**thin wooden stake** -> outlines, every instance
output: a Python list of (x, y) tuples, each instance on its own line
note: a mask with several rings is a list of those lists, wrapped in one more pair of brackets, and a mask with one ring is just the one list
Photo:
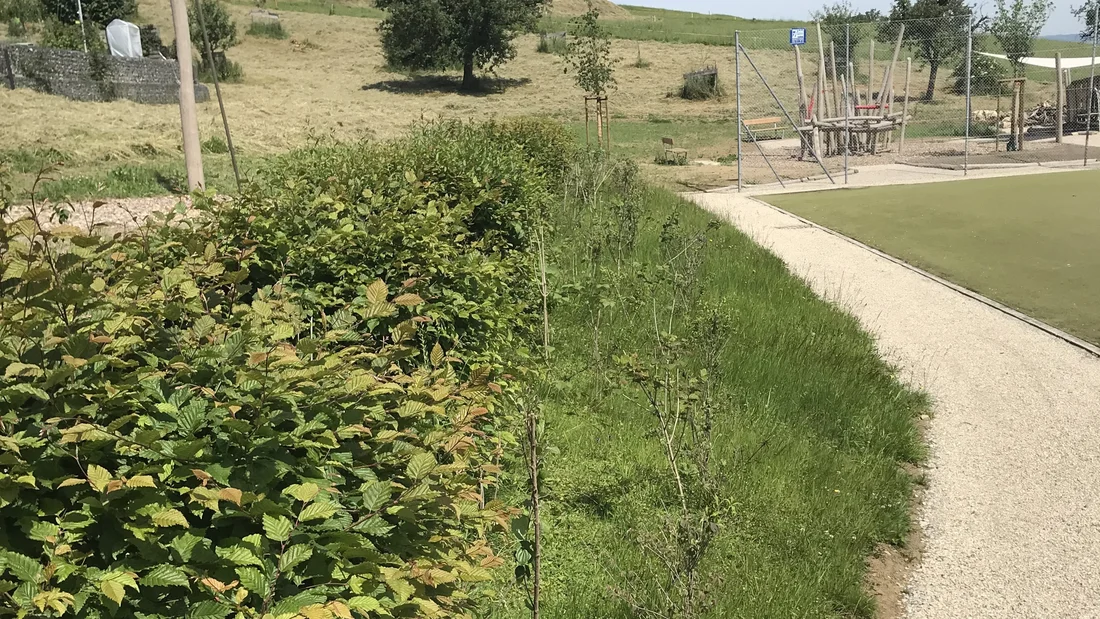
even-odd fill
[[(799, 111), (798, 122), (800, 127), (806, 123), (809, 112), (800, 50), (800, 46), (794, 46), (796, 70), (796, 75), (799, 99)], [(807, 137), (804, 133), (800, 131), (800, 148), (799, 161), (803, 159), (807, 150)]]
[(590, 125), (589, 102), (587, 96), (585, 99), (585, 107), (586, 129), (586, 146), (590, 146)]
[(901, 155), (904, 148), (908, 117), (908, 112), (910, 93), (910, 84), (912, 63), (911, 58), (906, 57), (906, 74), (904, 88), (902, 118), (901, 130), (899, 139), (898, 154)]
[[(825, 70), (824, 57), (819, 59), (819, 67), (816, 85), (817, 90), (816, 95), (819, 104), (815, 106), (815, 118), (819, 121), (827, 116), (827, 112), (825, 90), (826, 79), (824, 74)], [(818, 153), (822, 153), (824, 149), (827, 154), (827, 135), (819, 133), (819, 140), (816, 146)]]
[(893, 79), (895, 67), (897, 63), (902, 45), (905, 28), (905, 24), (902, 24), (899, 31), (891, 61), (889, 66), (884, 74), (882, 84), (880, 91), (880, 111), (885, 115), (886, 109), (882, 103), (893, 105)]
[(875, 56), (874, 54), (875, 44), (874, 38), (870, 42), (870, 47), (868, 71), (868, 88), (867, 105), (874, 105), (875, 101), (874, 82)]
[[(820, 22), (816, 22), (816, 26), (819, 55), (819, 62), (821, 70), (824, 73), (826, 66), (826, 59)], [(822, 112), (821, 117), (825, 117), (829, 116), (827, 96), (821, 96), (821, 102)], [(822, 92), (825, 95), (828, 82), (827, 77), (823, 74), (821, 78), (823, 87)]]
[(233, 143), (216, 68), (213, 54), (205, 22), (203, 10), (201, 4), (203, 0), (195, 0), (196, 11), (198, 15), (208, 62), (212, 75), (227, 143), (229, 153), (237, 187), (238, 193), (242, 193), (242, 187), (235, 149)]
[(834, 115), (840, 115), (842, 111), (840, 105), (840, 97), (841, 95), (838, 83), (837, 71), (838, 71), (836, 56), (836, 47), (835, 42), (831, 41), (830, 44), (830, 57), (832, 64), (832, 72), (831, 72), (833, 92), (833, 111)]
[(1018, 122), (1017, 127), (1018, 135), (1017, 144), (1019, 152), (1024, 150), (1025, 118), (1025, 113), (1024, 109), (1025, 101), (1025, 93), (1026, 79), (1020, 81), (1020, 85), (1018, 99), (1019, 99), (1018, 108)]

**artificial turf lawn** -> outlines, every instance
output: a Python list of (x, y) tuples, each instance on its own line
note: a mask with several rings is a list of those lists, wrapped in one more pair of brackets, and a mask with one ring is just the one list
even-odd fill
[(770, 203), (849, 236), (1091, 342), (1100, 344), (1100, 171), (1093, 170), (915, 185), (867, 188), (767, 197)]

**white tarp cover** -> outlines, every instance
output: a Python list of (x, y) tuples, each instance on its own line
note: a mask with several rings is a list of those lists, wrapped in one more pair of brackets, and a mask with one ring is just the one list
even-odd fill
[[(1092, 66), (1096, 64), (1100, 65), (1100, 56), (1095, 60), (1091, 57), (1070, 58), (1062, 57), (1061, 64), (1063, 69), (1072, 69)], [(1025, 57), (1020, 59), (1020, 62), (1025, 65), (1054, 69), (1056, 68), (1055, 58), (1039, 57)], [(1010, 59), (1005, 55), (982, 52), (977, 53), (986, 56), (1006, 60)]]
[(118, 57), (139, 58), (143, 56), (140, 35), (140, 30), (138, 26), (116, 18), (106, 28), (107, 40), (112, 55)]

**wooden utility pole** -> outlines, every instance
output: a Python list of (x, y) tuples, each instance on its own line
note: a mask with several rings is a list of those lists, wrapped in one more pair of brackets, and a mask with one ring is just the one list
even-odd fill
[[(820, 22), (816, 22), (816, 30), (819, 53), (819, 62), (821, 71), (824, 72), (826, 67), (826, 58), (821, 28)], [(820, 103), (822, 113), (821, 118), (829, 117), (829, 107), (827, 101), (827, 91), (828, 83), (827, 76), (823, 74), (820, 79), (822, 80), (821, 98)], [(833, 110), (834, 116), (836, 111)]]
[(185, 0), (170, 0), (172, 13), (180, 78), (179, 93), (183, 148), (187, 173), (189, 190), (201, 189), (205, 187), (197, 120), (192, 59), (192, 46), (190, 38), (187, 10)]
[[(800, 46), (794, 46), (799, 103), (799, 113), (798, 122), (800, 127), (806, 124), (809, 112), (801, 57)], [(809, 139), (803, 131), (799, 131), (800, 137), (800, 149), (799, 160), (801, 161), (804, 157), (809, 145)]]
[(830, 41), (830, 56), (832, 67), (832, 74), (833, 102), (834, 114), (838, 116), (842, 115), (842, 111), (840, 105), (840, 99), (841, 93), (839, 85), (839, 79), (837, 75), (838, 70), (835, 49), (835, 42)]
[(875, 42), (872, 38), (870, 42), (870, 48), (868, 70), (868, 82), (867, 105), (875, 105), (874, 75), (875, 63)]

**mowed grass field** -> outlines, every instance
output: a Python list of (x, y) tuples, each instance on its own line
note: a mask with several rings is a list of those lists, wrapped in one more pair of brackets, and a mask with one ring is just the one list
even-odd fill
[[(524, 35), (516, 41), (518, 56), (489, 77), (485, 93), (458, 93), (458, 72), (407, 77), (386, 67), (377, 29), (383, 13), (364, 0), (272, 0), (264, 7), (278, 11), (290, 38), (278, 40), (246, 35), (253, 2), (232, 0), (228, 8), (241, 33), (241, 43), (228, 51), (228, 57), (243, 66), (243, 82), (223, 85), (230, 125), (246, 172), (267, 157), (322, 137), (345, 141), (386, 139), (400, 134), (417, 121), (439, 119), (481, 120), (516, 115), (545, 115), (576, 125), (584, 121), (583, 95), (557, 55), (537, 53), (538, 35)], [(670, 137), (690, 151), (691, 158), (729, 161), (736, 145), (733, 49), (720, 44), (741, 28), (744, 44), (788, 110), (796, 107), (797, 87), (792, 71), (794, 57), (786, 42), (790, 23), (620, 6), (604, 15), (614, 36), (617, 86), (611, 96), (615, 153), (638, 160), (652, 179), (678, 189), (727, 186), (737, 181), (732, 166), (656, 166), (653, 161), (662, 137)], [(172, 105), (152, 106), (123, 101), (102, 103), (76, 102), (26, 89), (0, 90), (5, 132), (0, 143), (0, 162), (7, 162), (17, 191), (25, 195), (41, 166), (61, 162), (65, 166), (52, 174), (59, 182), (39, 193), (51, 199), (112, 198), (169, 193), (179, 186), (183, 173), (178, 110)], [(935, 104), (912, 104), (909, 137), (963, 135), (965, 100), (949, 90), (950, 70), (940, 70)], [(686, 101), (675, 95), (685, 72), (716, 65), (727, 95), (710, 101)], [(742, 110), (747, 119), (781, 114), (762, 82), (750, 73), (742, 81)], [(171, 39), (172, 25), (167, 4), (140, 0), (137, 23), (157, 25), (166, 42)], [(201, 139), (221, 138), (221, 121), (216, 101), (198, 105)], [(569, 15), (585, 9), (583, 0), (559, 0), (543, 27), (549, 30), (564, 29)], [(227, 155), (212, 148), (206, 162), (215, 168), (211, 185), (220, 190), (231, 189)], [(760, 160), (747, 166), (747, 182), (770, 180), (770, 174)], [(913, 84), (927, 83), (927, 67), (914, 63)], [(1046, 85), (1030, 81), (1028, 98), (1044, 96)], [(995, 109), (996, 100), (988, 97), (974, 101), (975, 109)], [(812, 169), (790, 173), (794, 178), (814, 173)], [(649, 64), (634, 65), (639, 56)]]
[(850, 236), (908, 262), (996, 300), (1093, 343), (1100, 344), (1100, 210), (1095, 193), (1100, 185), (1100, 170), (1000, 178), (810, 193), (768, 197), (768, 202)]

